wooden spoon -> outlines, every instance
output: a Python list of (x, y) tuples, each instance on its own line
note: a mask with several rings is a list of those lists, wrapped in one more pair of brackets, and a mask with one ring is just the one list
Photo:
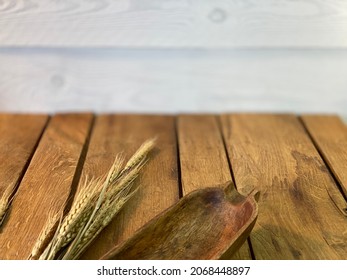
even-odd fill
[(227, 182), (226, 187), (217, 187), (201, 189), (193, 192), (185, 196), (172, 206), (154, 218), (138, 231), (129, 239), (109, 251), (100, 259), (134, 259), (138, 260), (143, 259), (167, 260), (210, 259), (227, 259), (231, 257), (243, 243), (250, 233), (256, 221), (258, 213), (257, 201), (258, 197), (258, 191), (253, 191), (246, 198), (238, 193), (231, 182)]

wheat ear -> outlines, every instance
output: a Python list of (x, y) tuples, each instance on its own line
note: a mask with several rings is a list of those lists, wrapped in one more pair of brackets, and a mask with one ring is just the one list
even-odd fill
[[(137, 189), (130, 191), (134, 181), (137, 177), (141, 168), (145, 165), (148, 153), (153, 149), (156, 141), (155, 139), (151, 139), (144, 142), (141, 146), (129, 160), (123, 170), (119, 171), (117, 176), (111, 176), (115, 172), (110, 171), (108, 176), (109, 180), (107, 180), (108, 184), (107, 188), (105, 188), (105, 194), (100, 195), (100, 205), (95, 207), (94, 211), (90, 218), (90, 222), (85, 227), (85, 229), (80, 232), (66, 253), (63, 259), (77, 259), (89, 245), (102, 230), (102, 229), (108, 225), (124, 205), (134, 194)], [(103, 208), (99, 211), (98, 211), (101, 206), (102, 202), (104, 202)]]
[(123, 207), (128, 200), (135, 194), (138, 189), (137, 187), (136, 189), (127, 194), (119, 195), (119, 198), (112, 202), (113, 203), (108, 203), (108, 206), (103, 208), (95, 219), (95, 220), (88, 228), (85, 232), (82, 238), (76, 242), (75, 246), (72, 246), (70, 252), (64, 256), (64, 259), (78, 259), (80, 256), (86, 249), (95, 239), (99, 234), (113, 219), (116, 215)]
[(136, 179), (143, 164), (139, 166), (133, 166), (131, 170), (117, 180), (110, 183), (107, 189), (109, 190), (105, 195), (102, 205), (95, 213), (90, 224), (86, 226), (86, 229), (79, 235), (76, 238), (69, 248), (64, 257), (64, 259), (77, 259), (102, 230), (108, 225), (124, 205), (134, 194), (137, 190), (138, 186), (132, 190), (132, 187), (135, 179)]
[(122, 166), (124, 161), (124, 157), (121, 155), (117, 155), (112, 166), (111, 170), (111, 174), (108, 182), (109, 184), (114, 181), (118, 179), (119, 178), (122, 171)]
[(135, 166), (139, 164), (145, 159), (148, 154), (154, 147), (156, 142), (156, 138), (152, 138), (144, 142), (141, 146), (129, 160), (126, 164), (124, 168), (121, 173), (121, 175), (127, 172), (133, 168)]
[(0, 199), (0, 226), (2, 225), (3, 221), (4, 221), (12, 199), (11, 198), (12, 195), (14, 190), (12, 188), (8, 187), (9, 188), (6, 188), (3, 194)]
[(28, 259), (35, 260), (39, 259), (45, 250), (45, 249), (49, 244), (54, 235), (59, 224), (59, 220), (61, 219), (62, 214), (58, 212), (58, 213), (54, 214), (54, 215), (50, 213), (48, 217), (48, 219), (35, 244)]
[(70, 249), (65, 256), (64, 259), (77, 259), (84, 251), (89, 245), (98, 235), (112, 220), (115, 216), (122, 208), (127, 201), (132, 197), (139, 188), (137, 185), (133, 188), (134, 180), (138, 177), (140, 169), (142, 168), (144, 164), (139, 165), (141, 166), (135, 166), (126, 174), (121, 177), (117, 182), (113, 182), (113, 185), (109, 186), (110, 191), (105, 194), (105, 200), (101, 208), (95, 215), (92, 222), (80, 238), (75, 240)]
[[(58, 252), (64, 251), (58, 258), (67, 259), (77, 259), (107, 224), (108, 225), (117, 213), (121, 210), (124, 205), (134, 194), (139, 187), (133, 188), (133, 184), (138, 175), (140, 170), (146, 163), (148, 153), (153, 149), (156, 139), (151, 139), (142, 144), (141, 146), (129, 160), (122, 169), (123, 157), (117, 156), (107, 175), (103, 177), (89, 181), (85, 179), (82, 189), (77, 195), (69, 212), (63, 220), (59, 224), (51, 241), (41, 255), (39, 259), (56, 259)], [(31, 257), (37, 258), (41, 247), (39, 240), (36, 249), (35, 246)], [(43, 240), (45, 235), (43, 232)], [(67, 247), (65, 251), (62, 250)]]
[(59, 251), (64, 247), (68, 245), (75, 237), (80, 229), (85, 225), (89, 218), (90, 214), (92, 210), (92, 206), (98, 196), (98, 190), (102, 184), (102, 178), (88, 180), (87, 176), (80, 191), (77, 195), (73, 203), (70, 210), (64, 219), (59, 227), (54, 239), (53, 238), (50, 245), (47, 249), (49, 253), (45, 252), (49, 259), (54, 258)]

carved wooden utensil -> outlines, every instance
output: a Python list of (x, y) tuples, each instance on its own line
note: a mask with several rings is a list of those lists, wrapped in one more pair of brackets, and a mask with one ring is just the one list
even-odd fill
[(217, 187), (201, 189), (188, 194), (171, 207), (154, 218), (137, 232), (134, 236), (112, 249), (100, 259), (136, 259), (175, 260), (181, 259), (185, 260), (192, 259), (227, 259), (231, 257), (243, 243), (246, 239), (254, 226), (258, 213), (257, 200), (258, 192), (253, 191), (246, 197), (239, 194), (230, 182), (224, 187)]

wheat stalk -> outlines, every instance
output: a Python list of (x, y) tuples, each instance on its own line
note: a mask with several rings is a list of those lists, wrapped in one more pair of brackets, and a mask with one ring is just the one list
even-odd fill
[[(31, 255), (31, 259), (54, 259), (58, 258), (65, 259), (77, 259), (98, 235), (111, 221), (138, 189), (138, 185), (134, 187), (134, 181), (138, 176), (140, 171), (147, 161), (147, 157), (149, 153), (153, 148), (155, 144), (155, 139), (145, 141), (141, 146), (129, 160), (122, 169), (124, 158), (118, 155), (112, 165), (107, 175), (96, 179), (89, 180), (86, 178), (83, 183), (81, 190), (76, 197), (72, 205), (70, 210), (58, 226), (56, 217), (49, 220), (33, 249)], [(51, 241), (47, 244), (47, 237), (52, 235), (52, 231), (55, 225), (57, 228)], [(58, 255), (64, 248), (66, 249), (60, 256)], [(42, 250), (44, 244), (46, 248)]]
[[(153, 149), (155, 143), (155, 139), (151, 139), (142, 144), (141, 146), (129, 160), (123, 169), (117, 172), (118, 176), (114, 176), (114, 166), (110, 171), (106, 181), (108, 185), (103, 191), (100, 196), (99, 203), (96, 207), (88, 223), (73, 243), (70, 249), (64, 257), (64, 259), (76, 259), (83, 251), (101, 231), (105, 227), (106, 227), (123, 206), (133, 195), (136, 191), (130, 192), (132, 184), (137, 177), (141, 168), (145, 165), (147, 154)], [(104, 199), (106, 201), (102, 210), (98, 212)], [(108, 193), (105, 192), (109, 189)]]
[(46, 224), (40, 234), (37, 241), (36, 242), (29, 257), (29, 259), (35, 260), (40, 258), (40, 256), (44, 253), (45, 249), (49, 244), (51, 239), (52, 239), (59, 224), (59, 220), (61, 219), (61, 213), (52, 214), (50, 213), (48, 217), (48, 220)]
[(81, 238), (76, 240), (75, 244), (71, 248), (71, 250), (67, 252), (63, 259), (78, 259), (85, 250), (99, 234), (113, 219), (116, 215), (122, 208), (125, 204), (136, 192), (138, 189), (137, 187), (136, 189), (127, 194), (123, 197), (121, 196), (116, 200), (100, 211), (94, 222), (90, 225), (84, 234)]
[(76, 198), (72, 205), (70, 210), (66, 216), (61, 223), (58, 229), (53, 242), (45, 250), (43, 255), (44, 259), (48, 258), (49, 259), (53, 258), (61, 249), (70, 243), (77, 234), (77, 233), (85, 224), (92, 210), (92, 203), (96, 200), (97, 196), (97, 191), (102, 181), (102, 178), (88, 180), (87, 176), (82, 185), (81, 191), (77, 194)]
[(5, 219), (7, 212), (8, 209), (11, 203), (11, 197), (13, 193), (13, 189), (9, 187), (7, 188), (6, 188), (3, 194), (0, 199), (0, 227)]
[(91, 224), (90, 225), (83, 234), (81, 234), (80, 238), (75, 240), (70, 249), (64, 257), (64, 259), (68, 259), (72, 258), (74, 259), (78, 258), (85, 249), (112, 220), (115, 216), (122, 208), (127, 201), (138, 191), (138, 185), (133, 188), (133, 184), (138, 175), (140, 170), (144, 165), (141, 161), (137, 161), (139, 165), (134, 165), (121, 177), (116, 181), (111, 181), (109, 188), (110, 191), (105, 194), (105, 199), (103, 203), (103, 207), (96, 213)]

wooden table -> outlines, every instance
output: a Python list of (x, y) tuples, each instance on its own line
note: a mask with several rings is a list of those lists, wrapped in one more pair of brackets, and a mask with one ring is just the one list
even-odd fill
[(129, 237), (140, 227), (156, 215), (174, 203), (182, 196), (198, 188), (217, 185), (233, 179), (239, 192), (244, 194), (254, 187), (261, 191), (258, 220), (248, 240), (235, 255), (235, 259), (347, 259), (347, 128), (337, 116), (268, 114), (185, 115), (174, 116), (152, 115), (100, 115), (84, 114), (32, 115), (17, 115), (1, 114), (0, 119), (0, 196), (6, 188), (17, 189), (9, 212), (0, 231), (0, 259), (26, 259), (49, 214), (59, 211), (71, 199), (78, 189), (79, 180), (86, 175), (99, 176), (108, 170), (116, 154), (122, 152), (129, 157), (143, 141), (154, 136), (158, 136), (157, 149), (140, 177), (141, 189), (124, 210), (101, 235), (82, 258), (97, 259), (113, 245)]

